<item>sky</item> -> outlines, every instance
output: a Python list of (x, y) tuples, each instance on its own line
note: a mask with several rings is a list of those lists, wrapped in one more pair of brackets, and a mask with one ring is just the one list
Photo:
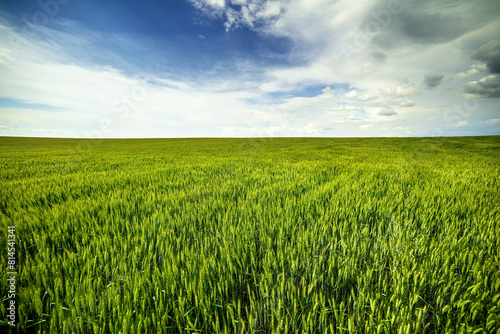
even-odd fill
[(174, 0), (170, 1), (150, 0), (5, 0), (0, 3), (0, 136), (98, 138), (242, 137), (391, 137), (500, 135), (500, 0), (361, 0)]

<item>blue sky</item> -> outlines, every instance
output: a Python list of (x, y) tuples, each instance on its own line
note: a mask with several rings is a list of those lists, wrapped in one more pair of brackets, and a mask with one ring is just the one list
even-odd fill
[(345, 0), (215, 0), (137, 1), (55, 0), (29, 1), (2, 1), (0, 10), (0, 136), (33, 136), (95, 138), (158, 137), (244, 137), (299, 136), (356, 137), (375, 136), (500, 135), (500, 2), (491, 0), (477, 2), (440, 0), (434, 1), (367, 0), (361, 3)]

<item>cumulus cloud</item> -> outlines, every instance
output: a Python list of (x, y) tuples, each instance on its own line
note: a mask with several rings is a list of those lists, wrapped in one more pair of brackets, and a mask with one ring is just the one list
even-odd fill
[(427, 89), (431, 89), (436, 87), (440, 85), (444, 77), (445, 76), (440, 74), (434, 73), (427, 73), (424, 75), (424, 79), (423, 81), (424, 85)]
[(412, 107), (416, 105), (416, 103), (414, 101), (407, 99), (404, 100), (399, 102), (399, 106), (402, 107)]
[(382, 108), (377, 114), (377, 115), (382, 116), (393, 116), (399, 114), (391, 107), (384, 107), (386, 108)]
[(404, 80), (403, 83), (394, 87), (385, 87), (365, 93), (361, 93), (356, 90), (351, 90), (342, 95), (346, 99), (356, 101), (362, 103), (363, 105), (372, 107), (383, 106), (390, 107), (396, 105), (403, 107), (411, 107), (416, 105), (416, 103), (407, 97), (417, 94), (418, 90), (408, 80)]
[(486, 64), (487, 68), (491, 74), (500, 74), (500, 40), (492, 40), (482, 46), (472, 55), (472, 59), (480, 61)]
[(222, 15), (225, 7), (225, 0), (189, 0), (190, 3), (196, 8), (201, 11), (206, 15), (213, 17)]
[(418, 92), (414, 85), (407, 80), (404, 80), (402, 84), (396, 87), (390, 87), (380, 88), (379, 90), (379, 94), (380, 94), (387, 97), (404, 97), (413, 95), (417, 93)]
[(470, 69), (464, 72), (458, 73), (456, 76), (456, 78), (461, 79), (469, 77), (482, 72), (487, 72), (487, 68), (486, 65), (482, 64), (473, 64)]
[(224, 18), (224, 25), (227, 31), (243, 26), (251, 28), (256, 28), (257, 25), (268, 25), (271, 19), (277, 16), (281, 13), (282, 6), (280, 1), (248, 0), (189, 0), (193, 5), (196, 8), (210, 17)]
[[(456, 80), (474, 76), (481, 72), (481, 63), (464, 73), (432, 72), (451, 62), (447, 59), (430, 55), (446, 52), (454, 55), (455, 66), (460, 69), (469, 68), (472, 51), (465, 48), (475, 46), (478, 42), (467, 44), (456, 42), (472, 31), (476, 31), (499, 19), (500, 1), (487, 0), (479, 7), (467, 0), (456, 1), (452, 4), (445, 0), (404, 2), (400, 1), (368, 0), (361, 6), (353, 6), (352, 1), (342, 0), (333, 2), (325, 0), (307, 1), (300, 0), (278, 1), (243, 0), (227, 0), (224, 9), (226, 30), (248, 27), (260, 33), (289, 38), (295, 46), (288, 58), (294, 66), (264, 69), (268, 79), (259, 88), (266, 92), (288, 91), (298, 87), (321, 84), (330, 85), (347, 81), (351, 86), (344, 95), (345, 99), (358, 102), (362, 107), (425, 107), (426, 97), (413, 98), (426, 92), (420, 92), (412, 82), (422, 81), (422, 88), (429, 90), (439, 87), (445, 79)], [(494, 67), (494, 57), (490, 56), (496, 49), (494, 42), (477, 51), (474, 59)], [(494, 96), (496, 92), (489, 87), (481, 87), (492, 79), (479, 82), (481, 96)], [(464, 61), (470, 61), (464, 67), (457, 66), (462, 59), (455, 56), (462, 53)], [(401, 85), (402, 73), (409, 79)], [(428, 61), (421, 57), (423, 53), (429, 54)], [(470, 87), (466, 86), (463, 91), (471, 91)]]
[[(70, 33), (62, 36), (49, 28), (37, 38), (23, 37), (11, 30), (16, 39), (25, 39), (25, 50), (9, 50), (3, 32), (0, 37), (0, 84), (4, 97), (46, 104), (66, 111), (55, 114), (23, 110), (0, 111), (5, 131), (13, 131), (16, 125), (31, 124), (33, 129), (51, 129), (46, 125), (57, 118), (76, 133), (80, 127), (91, 127), (104, 117), (112, 118), (118, 136), (138, 126), (148, 136), (216, 136), (222, 134), (228, 136), (317, 135), (357, 136), (361, 128), (364, 134), (374, 136), (388, 134), (385, 129), (407, 131), (409, 124), (414, 135), (430, 135), (429, 122), (435, 127), (459, 129), (448, 124), (439, 113), (442, 107), (464, 103), (458, 93), (461, 85), (467, 97), (498, 97), (500, 93), (497, 32), (500, 25), (498, 0), (483, 0), (482, 6), (466, 0), (451, 1), (445, 0), (427, 1), (367, 0), (361, 5), (350, 0), (187, 0), (203, 15), (210, 19), (221, 20), (228, 34), (235, 34), (235, 29), (250, 29), (257, 39), (264, 36), (263, 44), (277, 37), (285, 37), (292, 47), (278, 56), (285, 60), (278, 65), (244, 59), (249, 77), (227, 73), (236, 65), (226, 60), (209, 79), (204, 68), (192, 75), (188, 60), (182, 64), (183, 73), (153, 73), (148, 80), (142, 80), (126, 71), (119, 70), (122, 59), (109, 48), (93, 51), (88, 32), (78, 38), (75, 27), (69, 27)], [(148, 94), (131, 113), (128, 125), (120, 121), (113, 113), (112, 103), (138, 88), (145, 87)], [(498, 105), (491, 99), (481, 102), (481, 108), (470, 117), (483, 117), (469, 122), (484, 125), (488, 119), (496, 119)], [(139, 38), (132, 42), (130, 36), (106, 36), (95, 37), (122, 45), (131, 53), (136, 53)], [(114, 57), (107, 67), (94, 65), (89, 55), (102, 54), (102, 58)], [(159, 43), (153, 41), (144, 47), (145, 53), (161, 53), (152, 46)], [(446, 76), (447, 87), (438, 93), (427, 90), (440, 86)], [(164, 58), (156, 58), (172, 72), (175, 66)], [(152, 63), (152, 58), (143, 58), (143, 63)], [(164, 129), (153, 132), (153, 125)], [(194, 34), (197, 41), (205, 36)]]
[(483, 78), (481, 80), (468, 82), (462, 86), (462, 89), (465, 94), (471, 97), (480, 98), (500, 98), (500, 75), (491, 75)]

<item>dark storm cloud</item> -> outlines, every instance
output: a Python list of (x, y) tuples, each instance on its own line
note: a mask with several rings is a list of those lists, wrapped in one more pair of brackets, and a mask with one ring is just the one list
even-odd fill
[(469, 32), (485, 25), (498, 17), (500, 10), (500, 0), (486, 0), (478, 2), (473, 2), (466, 0), (455, 1), (447, 0), (415, 0), (413, 1), (401, 1), (402, 10), (398, 13), (392, 14), (387, 11), (387, 1), (380, 1), (364, 20), (364, 28), (369, 29), (377, 21), (382, 28), (371, 34), (373, 43), (385, 50), (401, 47), (410, 44), (436, 44), (450, 42)]
[(436, 87), (440, 85), (444, 77), (445, 76), (440, 74), (434, 73), (428, 73), (424, 75), (424, 79), (423, 82), (425, 86), (427, 89), (431, 89)]
[(462, 86), (462, 91), (467, 94), (471, 94), (476, 97), (483, 98), (500, 98), (500, 75), (491, 75), (486, 77), (485, 77), (478, 81), (474, 81), (467, 83)]
[(403, 12), (400, 18), (400, 28), (403, 35), (417, 43), (440, 43), (453, 40), (465, 33), (467, 30), (462, 24), (461, 20), (457, 20), (457, 18), (453, 16), (439, 13), (427, 14), (429, 13), (421, 13)]
[(472, 59), (480, 61), (485, 63), (490, 73), (496, 74), (500, 73), (500, 40), (492, 40), (479, 48), (472, 56)]
[(485, 64), (488, 70), (492, 75), (487, 76), (478, 81), (472, 81), (462, 85), (462, 92), (473, 96), (477, 98), (500, 98), (500, 40), (492, 40), (482, 46), (472, 54), (472, 59), (477, 60)]
[(384, 108), (377, 113), (377, 115), (382, 116), (392, 116), (397, 115), (397, 113), (394, 109), (390, 107), (385, 107), (387, 108)]

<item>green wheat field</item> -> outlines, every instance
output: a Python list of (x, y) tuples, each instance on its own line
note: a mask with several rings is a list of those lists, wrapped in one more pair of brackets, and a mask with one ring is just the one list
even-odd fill
[(2, 267), (7, 268), (7, 226), (15, 226), (17, 275), (16, 298), (17, 312), (16, 327), (10, 328), (7, 317), (7, 270), (3, 268), (0, 281), (2, 292), (0, 330), (24, 333), (452, 333), (500, 333), (500, 136), (483, 137), (334, 139), (319, 138), (191, 139), (129, 139), (119, 140), (45, 139), (0, 137), (0, 234)]

